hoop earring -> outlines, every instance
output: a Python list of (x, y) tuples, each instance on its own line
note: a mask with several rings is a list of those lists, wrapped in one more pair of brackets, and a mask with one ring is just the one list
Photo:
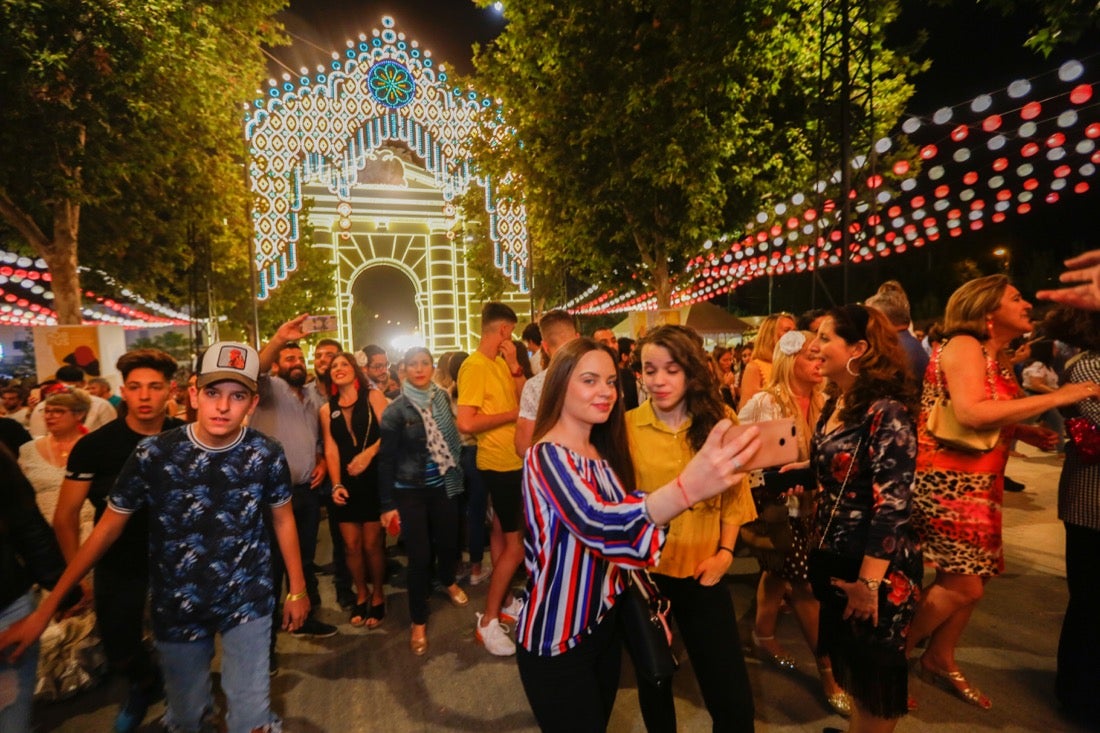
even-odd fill
[(856, 360), (856, 357), (850, 357), (846, 363), (845, 368), (848, 374), (854, 377), (858, 377), (860, 372), (852, 370), (852, 362)]

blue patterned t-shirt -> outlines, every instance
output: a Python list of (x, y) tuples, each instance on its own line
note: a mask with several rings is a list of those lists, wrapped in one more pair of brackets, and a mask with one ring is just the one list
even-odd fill
[(283, 505), (291, 499), (288, 465), (279, 443), (247, 427), (233, 444), (217, 450), (199, 443), (189, 425), (143, 439), (127, 461), (108, 500), (111, 508), (126, 515), (144, 506), (149, 506), (149, 553), (153, 627), (156, 639), (171, 642), (195, 641), (233, 628), (245, 622), (271, 616), (274, 610), (274, 590), (271, 574), (270, 544), (263, 507)]

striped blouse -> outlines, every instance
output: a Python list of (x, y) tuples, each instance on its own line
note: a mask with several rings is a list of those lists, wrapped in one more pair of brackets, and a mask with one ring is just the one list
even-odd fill
[(644, 493), (626, 494), (607, 461), (585, 458), (558, 444), (539, 443), (529, 449), (525, 459), (523, 500), (527, 529), (525, 541), (525, 562), (529, 577), (527, 602), (518, 619), (518, 641), (527, 651), (543, 656), (556, 656), (576, 646), (607, 614), (625, 587), (618, 567), (639, 568), (656, 564), (665, 538), (665, 528), (650, 523), (644, 511)]

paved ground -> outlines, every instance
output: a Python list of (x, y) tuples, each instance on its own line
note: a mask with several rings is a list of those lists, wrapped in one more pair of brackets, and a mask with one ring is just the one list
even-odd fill
[[(352, 628), (335, 608), (328, 578), (321, 578), (326, 605), (320, 618), (341, 625), (339, 636), (314, 642), (280, 636), (278, 648), (282, 671), (273, 681), (274, 703), (289, 731), (307, 733), (327, 731), (535, 731), (535, 725), (523, 695), (513, 660), (490, 657), (473, 639), (474, 613), (484, 597), (485, 585), (470, 589), (471, 603), (467, 609), (452, 608), (442, 594), (434, 601), (429, 633), (432, 646), (425, 657), (413, 657), (407, 647), (407, 614), (403, 589), (396, 580), (389, 593), (389, 614), (382, 628), (369, 632)], [(986, 712), (967, 705), (944, 692), (914, 679), (911, 688), (920, 708), (901, 723), (898, 731), (1083, 731), (1060, 718), (1052, 694), (1057, 638), (1066, 599), (1063, 557), (1063, 531), (1055, 512), (1059, 459), (1036, 455), (1011, 459), (1008, 474), (1028, 485), (1024, 493), (1006, 495), (1005, 526), (1008, 566), (1005, 575), (991, 582), (959, 650), (959, 659), (969, 678), (993, 698), (993, 710)], [(799, 671), (789, 674), (749, 658), (749, 668), (756, 704), (757, 731), (778, 733), (817, 732), (827, 725), (844, 727), (844, 721), (826, 708), (817, 686), (812, 656), (799, 635), (793, 617), (782, 618), (778, 637), (799, 660)], [(110, 730), (121, 692), (117, 684), (108, 684), (64, 702), (40, 706), (36, 711), (38, 730), (79, 733)], [(674, 682), (681, 731), (708, 731), (710, 726), (689, 668), (685, 663)], [(643, 731), (630, 665), (626, 663), (610, 729), (616, 733)], [(738, 559), (727, 581), (745, 629), (753, 598), (755, 562)], [(142, 731), (159, 730), (159, 726), (147, 722)]]

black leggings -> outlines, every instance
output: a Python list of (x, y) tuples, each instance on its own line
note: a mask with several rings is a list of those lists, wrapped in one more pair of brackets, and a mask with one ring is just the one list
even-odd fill
[(393, 494), (401, 522), (401, 532), (408, 557), (407, 578), (407, 591), (411, 622), (415, 624), (427, 624), (429, 612), (428, 600), (431, 590), (431, 571), (433, 552), (436, 560), (438, 581), (445, 587), (454, 584), (457, 554), (458, 514), (455, 500), (447, 496), (445, 487), (412, 489), (395, 488)]
[(522, 684), (529, 703), (541, 730), (552, 733), (599, 733), (607, 729), (618, 687), (622, 654), (620, 634), (614, 609), (573, 648), (556, 656), (538, 656), (517, 645), (517, 663)]
[[(738, 632), (735, 611), (728, 587), (721, 581), (712, 586), (703, 586), (693, 577), (675, 578), (653, 573), (653, 577), (661, 591), (671, 602), (672, 616), (689, 658), (715, 733), (726, 732), (749, 733), (754, 730), (754, 711), (753, 698)], [(639, 700), (647, 730), (651, 733), (662, 731), (673, 733), (677, 730), (672, 686), (656, 687), (639, 678), (638, 683)]]

